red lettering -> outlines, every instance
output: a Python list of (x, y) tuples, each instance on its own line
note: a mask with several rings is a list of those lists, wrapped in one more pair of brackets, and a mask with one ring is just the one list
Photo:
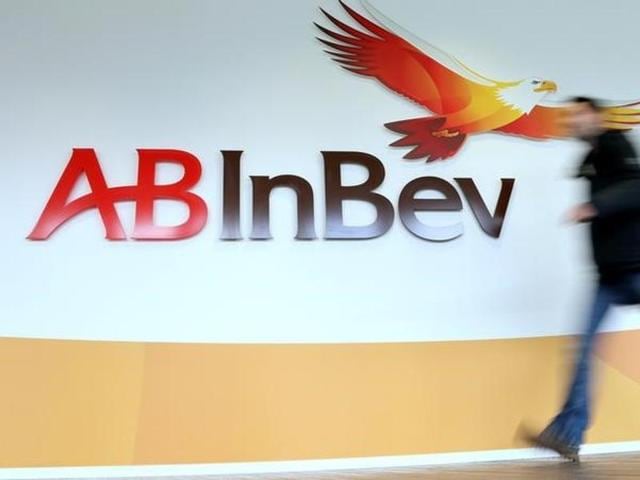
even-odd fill
[[(97, 208), (105, 227), (106, 238), (110, 240), (122, 240), (126, 239), (125, 233), (114, 205), (114, 195), (133, 197), (133, 187), (122, 187), (118, 189), (109, 189), (98, 161), (97, 155), (93, 149), (79, 149), (73, 150), (70, 160), (41, 215), (34, 229), (28, 237), (32, 240), (47, 240), (57, 228), (73, 217), (87, 210)], [(69, 197), (74, 187), (83, 174), (86, 178), (92, 192), (69, 202)]]
[[(138, 150), (139, 160), (138, 185), (129, 186), (108, 187), (94, 149), (86, 149), (79, 148), (73, 150), (71, 157), (37, 223), (28, 238), (32, 240), (46, 240), (62, 225), (70, 219), (81, 213), (91, 209), (97, 209), (104, 224), (106, 238), (110, 240), (125, 240), (126, 236), (115, 207), (115, 202), (132, 201), (136, 202), (136, 214), (133, 238), (140, 240), (173, 240), (184, 239), (197, 234), (204, 228), (207, 218), (207, 207), (203, 199), (189, 191), (199, 181), (201, 174), (201, 165), (197, 158), (190, 153), (178, 150)], [(154, 201), (160, 199), (176, 200), (185, 203), (189, 209), (189, 216), (183, 224), (176, 226), (159, 226), (154, 223)], [(159, 163), (174, 163), (182, 166), (185, 172), (183, 178), (176, 183), (165, 185), (156, 185), (155, 180), (156, 167)], [(72, 190), (84, 174), (90, 187), (90, 193), (69, 202)]]
[[(189, 190), (198, 183), (201, 176), (201, 164), (195, 156), (187, 152), (178, 150), (142, 150), (138, 150), (139, 156), (138, 186), (134, 233), (133, 238), (139, 240), (178, 240), (191, 237), (199, 233), (205, 226), (207, 219), (207, 206), (203, 199)], [(178, 226), (159, 226), (154, 223), (154, 201), (160, 199), (177, 200), (185, 203), (189, 209), (189, 215), (186, 221)], [(172, 163), (180, 165), (184, 168), (184, 177), (175, 184), (157, 185), (155, 180), (156, 168), (159, 163)]]

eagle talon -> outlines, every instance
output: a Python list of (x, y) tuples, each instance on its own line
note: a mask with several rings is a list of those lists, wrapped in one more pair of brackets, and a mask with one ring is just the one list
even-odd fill
[(453, 132), (449, 132), (448, 128), (440, 131), (433, 132), (433, 136), (439, 138), (450, 138), (458, 136), (460, 133), (459, 131)]

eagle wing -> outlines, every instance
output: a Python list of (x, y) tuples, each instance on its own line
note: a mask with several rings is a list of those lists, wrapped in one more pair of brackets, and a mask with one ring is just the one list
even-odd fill
[(629, 130), (638, 125), (640, 125), (640, 100), (633, 100), (635, 101), (623, 102), (605, 102), (604, 105), (605, 110), (604, 114), (605, 118), (605, 127), (618, 130)]
[(330, 39), (317, 38), (330, 48), (327, 53), (344, 68), (354, 73), (375, 78), (392, 90), (412, 100), (438, 115), (446, 115), (463, 109), (469, 105), (475, 96), (483, 95), (489, 98), (496, 98), (495, 93), (499, 85), (507, 82), (498, 82), (479, 75), (455, 59), (435, 47), (425, 44), (420, 49), (394, 33), (367, 19), (340, 0), (342, 7), (364, 30), (350, 26), (321, 9), (326, 16), (340, 31), (334, 31), (316, 23), (315, 25)]
[[(561, 138), (570, 135), (564, 118), (568, 114), (567, 103), (563, 104), (541, 104), (537, 106), (528, 114), (524, 115), (515, 121), (500, 128), (495, 131), (538, 139)], [(605, 122), (604, 126), (609, 129), (622, 130), (629, 130), (640, 124), (640, 100), (628, 102), (603, 102)]]
[(495, 130), (510, 134), (519, 135), (535, 139), (539, 139), (560, 138), (568, 135), (566, 125), (563, 121), (564, 117), (567, 113), (566, 104), (560, 105), (538, 105), (528, 114), (523, 115), (515, 121)]

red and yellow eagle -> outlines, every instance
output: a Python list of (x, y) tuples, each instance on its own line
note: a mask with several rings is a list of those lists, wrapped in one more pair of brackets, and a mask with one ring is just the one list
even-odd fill
[[(369, 13), (377, 22), (371, 21), (340, 0), (342, 6), (351, 18), (357, 22), (358, 28), (351, 26), (320, 9), (339, 31), (315, 24), (328, 38), (318, 39), (330, 49), (325, 51), (348, 71), (361, 75), (375, 78), (391, 89), (422, 106), (435, 115), (389, 123), (384, 126), (402, 135), (392, 146), (413, 147), (404, 157), (411, 160), (425, 158), (429, 161), (449, 158), (458, 152), (468, 135), (487, 132), (499, 132), (537, 139), (558, 138), (567, 135), (561, 119), (566, 105), (543, 104), (544, 97), (558, 89), (553, 81), (536, 78), (530, 78), (518, 81), (497, 81), (481, 75), (441, 50), (405, 32), (400, 36), (401, 28), (364, 0), (361, 1)], [(609, 104), (606, 110), (606, 127), (614, 129), (628, 129), (640, 123), (640, 101)]]

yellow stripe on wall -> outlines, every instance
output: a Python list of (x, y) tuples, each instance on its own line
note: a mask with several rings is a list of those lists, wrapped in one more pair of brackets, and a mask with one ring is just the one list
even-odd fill
[(144, 372), (145, 345), (139, 344), (76, 342), (2, 339), (0, 343), (0, 383), (2, 390), (0, 397), (0, 466), (56, 466), (132, 464), (135, 460), (134, 454)]
[[(0, 400), (0, 465), (6, 467), (162, 464), (268, 461), (416, 454), (513, 448), (515, 431), (522, 418), (539, 427), (554, 413), (563, 395), (568, 360), (565, 337), (527, 339), (423, 343), (286, 345), (156, 344), (14, 339), (0, 339), (0, 380), (3, 390)], [(635, 350), (640, 341), (637, 331), (611, 335), (601, 357), (608, 362), (599, 377), (606, 390), (599, 396), (597, 422), (589, 440), (601, 442), (640, 439), (640, 410), (631, 407), (640, 403), (640, 386), (633, 370), (624, 366), (630, 357), (620, 354), (621, 346)]]

